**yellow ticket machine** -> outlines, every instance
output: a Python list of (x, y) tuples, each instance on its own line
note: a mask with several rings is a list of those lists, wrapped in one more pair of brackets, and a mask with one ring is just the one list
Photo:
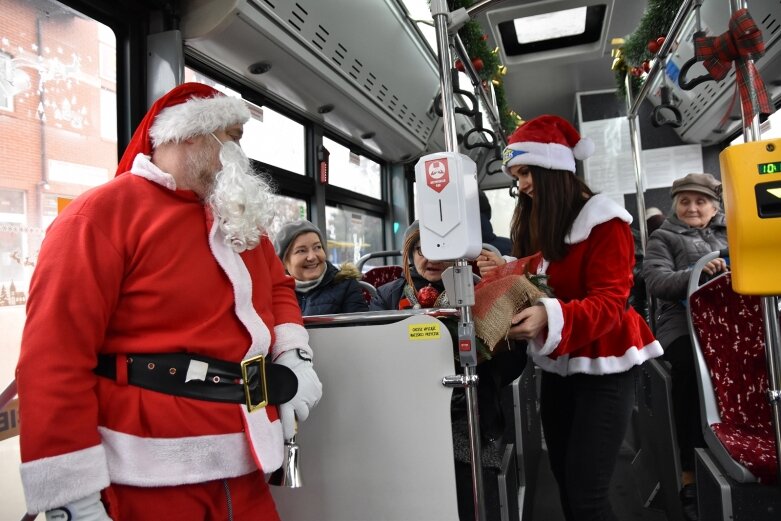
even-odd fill
[(730, 146), (720, 153), (720, 159), (733, 288), (737, 293), (753, 295), (781, 295), (781, 139), (769, 139)]

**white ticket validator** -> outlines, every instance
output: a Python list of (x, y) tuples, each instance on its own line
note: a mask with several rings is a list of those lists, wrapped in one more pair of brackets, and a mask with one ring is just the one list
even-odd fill
[(479, 255), (482, 245), (476, 165), (469, 157), (455, 152), (439, 152), (421, 157), (415, 167), (417, 191), (417, 215), (419, 216), (421, 249), (424, 256), (431, 260), (474, 259)]

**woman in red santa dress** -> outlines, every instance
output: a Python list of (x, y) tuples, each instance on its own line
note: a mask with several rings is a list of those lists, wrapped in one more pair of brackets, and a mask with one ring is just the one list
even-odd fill
[[(503, 156), (504, 170), (518, 183), (518, 201), (512, 221), (511, 234), (515, 257), (526, 257), (541, 251), (542, 257), (530, 271), (547, 275), (547, 283), (556, 297), (546, 297), (513, 317), (508, 338), (528, 340), (528, 352), (543, 371), (541, 395), (541, 417), (552, 471), (558, 483), (563, 510), (568, 521), (616, 520), (608, 496), (611, 477), (635, 401), (635, 381), (640, 363), (661, 355), (663, 350), (642, 318), (627, 303), (633, 280), (634, 248), (629, 212), (606, 196), (594, 193), (576, 174), (576, 162), (593, 154), (593, 142), (580, 136), (568, 121), (556, 116), (544, 115), (526, 122), (511, 135)], [(506, 260), (484, 251), (478, 264), (484, 268), (502, 264)]]

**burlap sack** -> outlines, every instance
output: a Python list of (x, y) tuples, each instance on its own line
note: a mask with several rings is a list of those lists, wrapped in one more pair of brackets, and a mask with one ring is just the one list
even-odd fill
[(497, 345), (506, 338), (511, 325), (511, 318), (523, 309), (535, 304), (537, 300), (546, 295), (532, 283), (525, 275), (511, 274), (481, 282), (475, 290), (475, 304), (472, 308), (476, 334), (488, 347), (493, 352)]

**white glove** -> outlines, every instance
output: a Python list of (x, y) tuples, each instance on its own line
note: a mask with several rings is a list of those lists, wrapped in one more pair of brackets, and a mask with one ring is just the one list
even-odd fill
[(103, 504), (100, 499), (100, 492), (94, 493), (75, 501), (57, 509), (50, 510), (45, 512), (46, 521), (111, 521), (111, 519), (107, 514)]
[[(285, 439), (289, 441), (296, 433), (296, 420), (305, 421), (309, 414), (310, 409), (316, 406), (322, 395), (322, 385), (307, 354), (301, 350), (293, 349), (281, 354), (274, 362), (288, 367), (294, 372), (298, 380), (298, 388), (294, 397), (289, 401), (279, 406), (279, 411)], [(302, 358), (299, 351), (308, 358)]]

